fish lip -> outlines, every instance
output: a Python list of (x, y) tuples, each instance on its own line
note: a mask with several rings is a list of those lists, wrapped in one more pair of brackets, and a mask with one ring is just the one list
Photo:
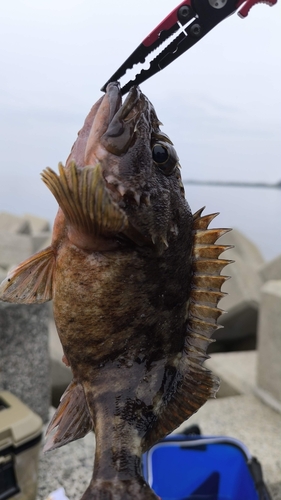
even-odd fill
[[(133, 86), (130, 90), (124, 102), (119, 110), (120, 116), (120, 118), (124, 120), (128, 119), (128, 116), (137, 104), (139, 104), (143, 97), (144, 97), (139, 87), (137, 86)], [(139, 115), (142, 110), (137, 110)], [(120, 93), (121, 95), (121, 90)]]
[(120, 108), (122, 105), (122, 97), (119, 82), (112, 82), (107, 85), (106, 93), (109, 99), (110, 103), (110, 112), (108, 120), (109, 125), (114, 116)]
[[(124, 102), (122, 102), (122, 95), (120, 86), (120, 82), (110, 82), (107, 86), (106, 91), (112, 104), (112, 116), (110, 113), (109, 122), (110, 123), (116, 114), (117, 112), (120, 119), (126, 119), (128, 115), (132, 110), (137, 103), (143, 95), (139, 87), (140, 86), (134, 86), (130, 89)], [(116, 110), (115, 113), (113, 112), (115, 107)]]
[[(117, 82), (111, 82), (107, 88), (107, 92), (110, 103), (110, 112), (107, 129), (101, 139), (104, 146), (111, 152), (118, 154), (123, 153), (127, 150), (135, 132), (137, 124), (141, 115), (147, 110), (148, 102), (138, 86), (135, 86), (131, 88), (124, 102), (122, 104), (122, 96), (119, 83)], [(107, 147), (114, 138), (120, 138), (119, 147), (117, 148)], [(123, 135), (125, 139), (121, 139)]]

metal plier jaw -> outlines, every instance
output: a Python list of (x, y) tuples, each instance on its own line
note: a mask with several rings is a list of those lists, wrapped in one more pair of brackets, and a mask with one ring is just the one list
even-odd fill
[[(277, 3), (277, 0), (184, 0), (151, 32), (104, 85), (100, 90), (105, 91), (108, 83), (120, 80), (125, 74), (127, 70), (133, 68), (134, 64), (144, 63), (148, 55), (171, 37), (173, 37), (171, 43), (167, 46), (151, 61), (148, 69), (142, 69), (136, 77), (121, 88), (121, 94), (126, 94), (132, 86), (140, 84), (167, 66), (195, 44), (220, 22), (236, 11), (240, 17), (245, 18), (252, 6), (258, 3), (265, 3), (271, 6)], [(175, 35), (179, 31), (178, 37)]]

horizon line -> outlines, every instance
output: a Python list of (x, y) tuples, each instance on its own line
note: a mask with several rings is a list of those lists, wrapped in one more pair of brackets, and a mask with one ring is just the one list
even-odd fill
[(222, 181), (214, 180), (216, 181), (206, 180), (187, 179), (182, 181), (184, 185), (185, 184), (209, 185), (223, 186), (242, 187), (255, 187), (270, 188), (281, 189), (281, 181), (279, 181), (275, 183), (257, 182), (239, 181)]

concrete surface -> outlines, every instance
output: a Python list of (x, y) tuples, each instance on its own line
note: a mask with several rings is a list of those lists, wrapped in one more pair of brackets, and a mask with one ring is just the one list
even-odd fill
[(8, 213), (4, 212), (0, 212), (0, 231), (7, 232), (15, 234), (30, 234), (31, 230), (31, 228), (29, 222), (25, 218)]
[(268, 262), (261, 266), (259, 270), (259, 274), (263, 282), (265, 282), (271, 280), (281, 280), (281, 254), (274, 259)]
[(50, 223), (45, 219), (28, 214), (27, 214), (22, 217), (3, 212), (0, 212), (0, 265), (6, 269), (21, 262), (43, 247), (47, 246), (50, 239)]
[(33, 254), (33, 244), (31, 236), (27, 234), (18, 234), (10, 233), (6, 231), (0, 231), (0, 265), (6, 269), (8, 269), (12, 266), (16, 265), (28, 258)]
[(233, 230), (219, 239), (218, 244), (229, 245), (234, 245), (234, 247), (224, 252), (220, 257), (235, 261), (223, 270), (222, 274), (231, 277), (223, 286), (222, 291), (228, 294), (219, 302), (219, 307), (223, 310), (228, 312), (220, 317), (219, 322), (224, 328), (217, 331), (214, 335), (218, 343), (211, 346), (210, 351), (227, 350), (243, 350), (255, 348), (258, 311), (260, 296), (259, 292), (262, 282), (258, 269), (265, 263), (257, 247), (241, 233), (237, 230)]
[(264, 259), (262, 255), (257, 246), (242, 233), (238, 229), (234, 229), (227, 233), (219, 239), (219, 244), (228, 245), (232, 245), (235, 247), (229, 250), (224, 254), (225, 258), (233, 259), (238, 256), (242, 260), (253, 269), (259, 269), (264, 263)]
[(30, 214), (23, 214), (23, 219), (27, 221), (29, 224), (31, 229), (31, 233), (33, 234), (43, 232), (50, 232), (50, 225), (49, 221), (43, 218)]
[(228, 311), (245, 301), (250, 301), (259, 302), (259, 290), (262, 283), (257, 270), (264, 262), (256, 246), (237, 230), (233, 230), (219, 239), (218, 244), (229, 245), (235, 245), (235, 247), (228, 250), (223, 253), (222, 258), (235, 261), (226, 267), (221, 273), (232, 277), (223, 285), (223, 290), (229, 294), (220, 301), (220, 307), (224, 310)]
[(218, 398), (237, 395), (245, 395), (252, 394), (256, 385), (257, 367), (257, 351), (249, 351), (243, 352), (216, 353), (212, 354), (211, 358), (206, 361), (204, 366), (214, 372), (220, 379), (221, 383), (219, 392), (218, 393)]
[[(256, 350), (254, 351), (222, 353), (214, 353), (210, 359), (205, 362), (205, 366), (219, 376), (220, 380), (220, 389), (217, 396), (218, 398), (236, 395), (251, 395), (253, 394), (268, 406), (281, 414), (281, 403), (266, 390), (261, 389), (257, 384), (258, 376), (258, 358), (259, 354)], [(275, 380), (276, 385), (280, 387), (281, 383), (281, 376)], [(281, 416), (280, 418), (280, 425), (281, 423)], [(267, 360), (267, 365), (269, 364)]]
[(281, 404), (281, 314), (281, 280), (272, 280), (265, 283), (261, 289), (261, 298), (258, 331), (258, 356), (257, 379), (258, 386), (262, 389), (266, 391)]
[(34, 233), (32, 236), (33, 249), (33, 253), (37, 252), (40, 250), (49, 246), (50, 234), (50, 232), (46, 232), (48, 231), (44, 232)]
[(0, 302), (0, 390), (8, 390), (17, 396), (35, 412), (38, 413), (45, 423), (48, 419), (50, 400), (49, 359), (48, 346), (48, 318), (49, 312), (47, 304), (35, 304), (23, 305)]

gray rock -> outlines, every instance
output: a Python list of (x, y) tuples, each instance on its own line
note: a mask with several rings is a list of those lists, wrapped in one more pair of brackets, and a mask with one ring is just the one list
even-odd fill
[[(236, 305), (229, 309), (226, 314), (221, 316), (218, 323), (225, 328), (216, 331), (214, 336), (218, 341), (221, 340), (227, 342), (239, 341), (241, 345), (238, 350), (243, 350), (254, 349), (256, 341), (252, 342), (249, 340), (256, 338), (258, 315), (258, 311), (259, 305), (257, 300), (247, 300), (245, 297), (244, 301), (242, 300)], [(246, 341), (245, 345), (240, 342), (244, 339)], [(227, 309), (224, 304), (223, 310)], [(218, 307), (222, 307), (220, 303)]]
[(259, 274), (263, 282), (265, 282), (271, 280), (280, 280), (281, 278), (281, 254), (274, 259), (260, 267), (259, 272)]
[(236, 229), (233, 230), (221, 237), (218, 242), (220, 244), (232, 245), (235, 246), (224, 254), (225, 258), (234, 259), (238, 257), (246, 264), (255, 269), (257, 269), (264, 264), (264, 259), (261, 253), (255, 244), (251, 241), (242, 233)]
[(23, 214), (23, 219), (28, 222), (31, 228), (32, 235), (33, 234), (44, 232), (50, 232), (50, 225), (49, 221), (43, 218), (35, 216), (31, 214)]
[(281, 403), (281, 362), (280, 364), (281, 356), (281, 280), (271, 280), (264, 284), (261, 290), (261, 299), (259, 319), (258, 330), (258, 364), (257, 377), (258, 385), (262, 390), (266, 391), (279, 403)]
[(235, 261), (225, 268), (222, 273), (232, 277), (224, 285), (223, 291), (227, 292), (228, 296), (222, 299), (219, 306), (226, 311), (230, 311), (245, 301), (259, 303), (259, 292), (262, 282), (258, 272), (259, 267), (265, 262), (256, 246), (246, 238), (243, 234), (236, 230), (233, 230), (222, 237), (218, 240), (218, 244), (229, 245), (235, 246), (223, 253), (221, 257), (227, 259)]
[(16, 234), (30, 234), (31, 232), (31, 228), (28, 220), (25, 219), (21, 217), (10, 214), (5, 212), (1, 212), (0, 215), (0, 229), (1, 233), (2, 231), (11, 233)]
[[(222, 274), (232, 277), (223, 286), (223, 291), (229, 294), (220, 301), (219, 306), (222, 310), (227, 311), (227, 314), (222, 315), (218, 322), (225, 327), (217, 331), (213, 337), (225, 344), (239, 341), (235, 348), (239, 350), (255, 349), (255, 342), (257, 323), (257, 319), (260, 296), (260, 289), (262, 282), (258, 272), (259, 267), (264, 263), (263, 258), (256, 246), (237, 230), (234, 230), (219, 239), (218, 244), (229, 245), (235, 245), (235, 247), (222, 254), (221, 258), (235, 261), (223, 270)], [(210, 350), (217, 350), (215, 343)]]
[(24, 260), (30, 257), (33, 253), (33, 245), (32, 236), (25, 234), (16, 234), (10, 233), (6, 231), (0, 231), (0, 265), (6, 269), (14, 265), (18, 264)]
[(33, 253), (37, 252), (40, 250), (49, 246), (50, 236), (50, 232), (46, 231), (45, 232), (37, 233), (36, 233), (32, 235), (33, 247)]
[(251, 351), (228, 352), (218, 353), (214, 353), (204, 364), (205, 368), (211, 370), (220, 380), (220, 387), (216, 397), (226, 397), (241, 394), (251, 394), (255, 391), (256, 385), (257, 363), (257, 350)]
[(35, 412), (40, 415), (45, 423), (48, 419), (48, 414), (50, 399), (49, 361), (48, 342), (48, 323), (49, 309), (47, 304), (22, 305), (0, 302), (0, 389), (9, 391), (17, 396)]

